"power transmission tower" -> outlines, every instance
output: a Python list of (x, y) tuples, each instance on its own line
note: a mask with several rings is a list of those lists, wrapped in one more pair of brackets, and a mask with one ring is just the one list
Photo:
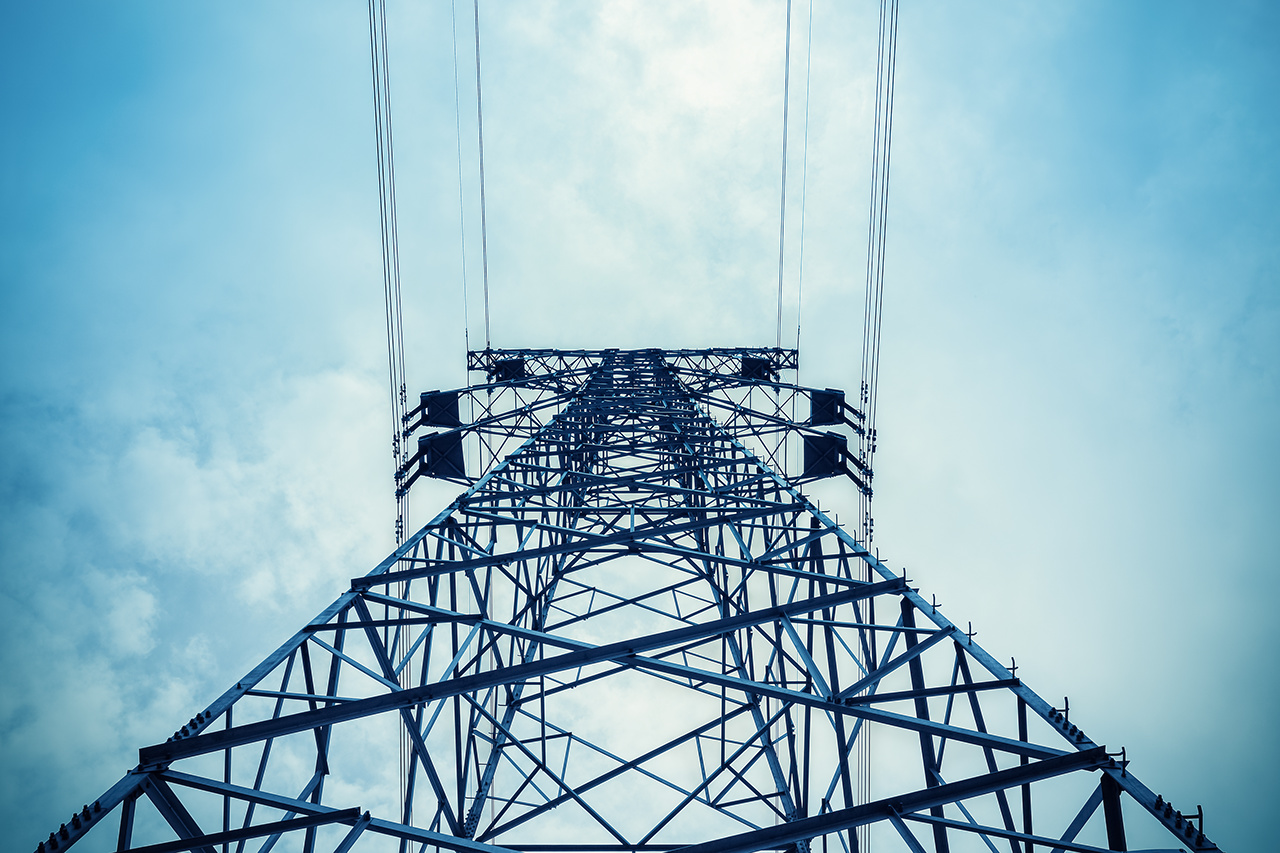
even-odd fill
[[(38, 846), (40, 853), (62, 850), (86, 835), (101, 849), (164, 851), (368, 850), (545, 851), (852, 851), (1051, 851), (1125, 850), (1133, 842), (1198, 851), (1218, 849), (1203, 834), (1203, 817), (1182, 815), (1133, 776), (1122, 752), (1109, 752), (1028, 687), (803, 495), (800, 485), (839, 475), (869, 494), (871, 473), (848, 447), (864, 420), (839, 391), (801, 388), (782, 380), (798, 365), (794, 349), (701, 350), (489, 350), (469, 354), (469, 367), (487, 380), (467, 389), (423, 394), (404, 425), (418, 449), (399, 478), (402, 492), (424, 477), (456, 482), (466, 491), (166, 742), (141, 748), (139, 766)], [(874, 730), (870, 774), (859, 764), (857, 744)], [(409, 761), (392, 760), (401, 740)]]

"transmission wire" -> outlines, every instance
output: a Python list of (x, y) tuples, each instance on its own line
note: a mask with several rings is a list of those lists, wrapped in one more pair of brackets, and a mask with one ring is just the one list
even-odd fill
[(464, 363), (470, 351), (469, 338), (469, 305), (467, 279), (467, 263), (465, 236), (465, 206), (460, 112), (460, 93), (456, 8), (456, 0), (451, 0), (451, 14), (453, 45), (453, 63), (455, 106), (455, 129), (457, 149), (458, 188), (459, 208), (460, 245), (464, 324)]
[[(809, 0), (806, 39), (805, 90), (804, 111), (804, 128), (802, 146), (802, 179), (800, 209), (800, 226), (798, 254), (797, 293), (796, 366), (795, 386), (801, 386), (800, 349), (802, 310), (802, 295), (804, 260), (804, 245), (807, 193), (807, 154), (809, 134), (809, 116), (811, 80), (813, 2)], [(799, 391), (792, 394), (792, 423), (796, 422)], [(797, 465), (799, 465), (801, 448), (797, 447)]]
[[(397, 472), (402, 464), (402, 429), (407, 397), (402, 316), (402, 301), (399, 266), (396, 200), (394, 186), (394, 156), (385, 14), (385, 0), (369, 0), (370, 43), (373, 84), (377, 167), (387, 342), (389, 387), (393, 422), (393, 454)], [(401, 543), (406, 532), (408, 502), (406, 496), (397, 495), (396, 539)]]
[(789, 109), (789, 84), (791, 33), (791, 0), (787, 0), (786, 13), (787, 17), (786, 28), (784, 62), (784, 96), (783, 103), (782, 168), (780, 202), (779, 252), (776, 333), (776, 348), (781, 350), (784, 267), (785, 227), (786, 191)]
[(483, 132), (480, 35), (478, 0), (473, 0), (475, 28), (476, 77), (478, 141), (480, 192), (482, 231), (482, 250), (483, 284), (486, 350), (491, 350), (489, 294), (489, 281), (487, 257), (487, 226), (485, 194)]
[[(878, 44), (872, 174), (868, 223), (867, 269), (862, 348), (862, 369), (860, 401), (865, 417), (865, 428), (861, 441), (863, 460), (871, 469), (877, 444), (876, 422), (887, 223), (887, 205), (891, 156), (893, 95), (896, 70), (896, 41), (898, 17), (898, 0), (881, 0)], [(861, 526), (864, 542), (869, 545), (874, 535), (874, 522), (870, 511), (871, 497), (864, 494), (860, 499), (862, 513)]]
[[(797, 301), (797, 324), (796, 337), (797, 365), (800, 346), (801, 330), (802, 293), (804, 262), (804, 245), (807, 193), (807, 151), (809, 135), (809, 111), (810, 103), (812, 40), (813, 2), (809, 0), (808, 7), (808, 19), (806, 39), (805, 95), (804, 128), (802, 147), (802, 180), (800, 210), (800, 228), (798, 252)], [(799, 384), (799, 367), (797, 366), (797, 384)]]
[[(868, 265), (864, 323), (861, 396), (866, 418), (862, 444), (864, 460), (869, 469), (873, 469), (877, 440), (876, 431), (886, 243), (894, 90), (896, 71), (896, 42), (898, 19), (898, 0), (881, 0), (877, 68), (877, 87), (874, 132), (871, 198), (868, 222)], [(859, 802), (867, 802), (870, 797), (871, 772), (869, 739), (863, 736), (859, 745)], [(870, 547), (874, 534), (874, 520), (871, 514), (871, 496), (864, 493), (860, 498), (864, 546)], [(868, 827), (860, 829), (862, 849), (867, 849), (870, 839)]]
[[(867, 236), (867, 269), (864, 296), (864, 313), (861, 346), (861, 370), (859, 394), (859, 406), (865, 412), (869, 401), (868, 370), (868, 353), (871, 337), (869, 326), (872, 318), (873, 281), (876, 214), (878, 197), (882, 108), (885, 20), (885, 0), (881, 0), (880, 7), (876, 77), (876, 95), (874, 108), (872, 166)], [(863, 525), (865, 531), (865, 519)]]
[(878, 260), (875, 332), (871, 386), (870, 424), (873, 436), (873, 449), (878, 397), (878, 377), (880, 362), (880, 344), (882, 329), (883, 290), (886, 247), (887, 220), (893, 121), (894, 86), (896, 74), (896, 40), (898, 21), (898, 0), (892, 0), (892, 15), (889, 48), (888, 79), (886, 85), (887, 97), (883, 181), (881, 192), (880, 233), (879, 241), (880, 247)]
[[(394, 155), (385, 0), (369, 0), (368, 4), (379, 204), (389, 384), (393, 430), (392, 447), (395, 466), (397, 514), (395, 528), (397, 546), (403, 542), (407, 532), (409, 505), (408, 495), (401, 490), (400, 472), (404, 467), (403, 431), (407, 400), (403, 330), (403, 304), (399, 268), (397, 213), (394, 174)], [(410, 760), (408, 734), (400, 729), (399, 765), (400, 799), (403, 805), (407, 797)], [(406, 636), (399, 629), (391, 641), (388, 628), (384, 628), (383, 644), (397, 656), (405, 653)], [(412, 681), (412, 666), (405, 665), (401, 677), (405, 683)], [(401, 583), (401, 597), (407, 595), (407, 585)]]

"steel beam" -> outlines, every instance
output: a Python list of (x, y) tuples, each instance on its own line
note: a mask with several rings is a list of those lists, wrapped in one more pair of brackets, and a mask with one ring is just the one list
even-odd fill
[[(964, 836), (1000, 840), (1019, 853), (1041, 848), (1089, 852), (1075, 837), (1101, 807), (1111, 849), (1123, 849), (1129, 824), (1142, 817), (1194, 852), (1216, 849), (1200, 831), (950, 620), (797, 488), (802, 472), (787, 467), (807, 435), (863, 436), (865, 419), (836, 392), (789, 383), (795, 350), (714, 348), (698, 350), (488, 350), (467, 356), (476, 383), (457, 390), (431, 392), (405, 417), (402, 441), (447, 436), (452, 470), (409, 467), (399, 473), (402, 493), (435, 472), (466, 485), (464, 492), (164, 743), (140, 749), (141, 766), (43, 842), (37, 853), (58, 853), (89, 833), (122, 850), (227, 849), (297, 831), (310, 851), (326, 822), (350, 827), (327, 843), (341, 853), (365, 849), (372, 838), (469, 853), (657, 853), (680, 848), (701, 853), (788, 848), (804, 853), (813, 839), (856, 845), (858, 827), (882, 822), (902, 851), (940, 853)], [(893, 760), (923, 769), (924, 787), (865, 802), (866, 738), (891, 730), (906, 747)], [(369, 781), (394, 794), (395, 814), (363, 813), (343, 798)], [(1077, 815), (1062, 838), (1045, 837), (1040, 812)], [(855, 488), (869, 492), (870, 467), (851, 457), (843, 466)], [(367, 745), (398, 743), (401, 757), (367, 755)], [(790, 414), (817, 404), (819, 418)], [(928, 844), (908, 827), (928, 825)]]

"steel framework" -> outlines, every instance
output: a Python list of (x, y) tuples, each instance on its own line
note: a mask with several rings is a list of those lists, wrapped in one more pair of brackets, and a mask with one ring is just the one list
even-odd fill
[(97, 849), (161, 851), (398, 850), (746, 853), (753, 850), (1056, 851), (1125, 850), (1128, 843), (1158, 843), (1164, 849), (1215, 850), (1202, 828), (1134, 778), (1122, 753), (1110, 753), (1037, 695), (796, 488), (805, 482), (842, 475), (868, 495), (872, 475), (847, 440), (862, 431), (862, 415), (838, 392), (782, 382), (798, 361), (794, 349), (508, 350), (469, 353), (468, 366), (486, 381), (457, 391), (424, 393), (405, 419), (405, 434), (419, 448), (397, 478), (402, 494), (423, 478), (457, 482), (466, 490), (236, 684), (162, 743), (142, 748), (139, 766), (38, 845), (39, 853), (62, 850), (82, 837)]

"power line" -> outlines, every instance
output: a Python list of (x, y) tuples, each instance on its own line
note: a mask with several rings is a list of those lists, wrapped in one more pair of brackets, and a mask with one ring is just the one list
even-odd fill
[[(388, 60), (385, 0), (369, 0), (370, 49), (376, 141), (377, 175), (378, 179), (389, 386), (393, 429), (392, 448), (396, 471), (404, 463), (402, 430), (407, 397), (403, 332), (394, 169), (394, 153)], [(408, 523), (408, 497), (397, 494), (396, 541), (403, 541)]]
[[(867, 427), (861, 440), (863, 462), (871, 469), (877, 441), (876, 424), (878, 375), (879, 371), (889, 183), (892, 136), (892, 120), (896, 66), (896, 39), (898, 23), (898, 0), (881, 0), (879, 22), (874, 133), (868, 228), (867, 268), (862, 349), (861, 404), (865, 412)], [(861, 497), (862, 513), (861, 525), (864, 542), (869, 544), (875, 534), (869, 494)]]
[(776, 335), (776, 348), (781, 349), (783, 299), (785, 228), (786, 188), (788, 141), (789, 107), (790, 40), (791, 32), (791, 0), (788, 0), (786, 8), (786, 25), (784, 67), (784, 79), (782, 157), (782, 169), (780, 203), (779, 252), (778, 273)]
[(460, 96), (456, 4), (456, 0), (451, 0), (451, 14), (453, 45), (453, 63), (455, 106), (455, 128), (457, 148), (458, 187), (460, 240), (461, 271), (463, 298), (464, 328), (464, 364), (466, 357), (466, 353), (470, 351), (469, 340), (469, 307), (466, 271), (465, 208), (460, 107)]
[[(799, 247), (797, 268), (797, 307), (796, 346), (796, 385), (802, 385), (799, 353), (800, 345), (803, 297), (804, 249), (807, 193), (807, 166), (811, 80), (813, 2), (809, 0), (807, 20), (803, 135), (802, 140), (802, 175), (800, 209)], [(791, 418), (794, 423), (797, 417), (798, 394), (793, 394)], [(797, 447), (798, 452), (802, 451), (802, 447)]]
[(485, 331), (486, 350), (491, 348), (489, 295), (489, 281), (487, 257), (487, 229), (483, 135), (483, 122), (480, 35), (478, 0), (473, 0), (475, 27), (476, 77), (478, 138), (482, 243), (483, 289), (484, 301)]
[[(403, 308), (399, 266), (397, 216), (394, 171), (394, 151), (385, 0), (369, 0), (370, 50), (373, 92), (386, 328), (392, 427), (392, 449), (396, 475), (396, 511), (395, 534), (397, 546), (405, 540), (409, 519), (409, 490), (400, 488), (407, 455), (404, 451), (404, 435), (407, 400), (403, 330)], [(411, 743), (402, 729), (399, 738), (399, 778), (402, 800), (408, 787)], [(397, 628), (394, 638), (388, 636), (384, 628), (384, 643), (403, 654), (407, 637)], [(401, 674), (404, 683), (412, 683), (412, 666), (406, 666)]]
[[(866, 418), (866, 427), (860, 438), (861, 454), (868, 471), (873, 471), (877, 440), (876, 423), (877, 390), (880, 353), (890, 156), (892, 137), (892, 115), (896, 54), (898, 0), (881, 0), (878, 34), (876, 90), (868, 232), (867, 271), (862, 350), (861, 402)], [(858, 802), (868, 802), (871, 790), (871, 746), (869, 737), (864, 737), (858, 743)], [(874, 520), (871, 507), (872, 495), (865, 491), (860, 493), (860, 526), (863, 545), (869, 548), (874, 535)], [(858, 830), (861, 849), (869, 849), (869, 826)]]
[[(806, 215), (807, 189), (807, 156), (808, 150), (812, 44), (813, 2), (809, 0), (806, 42), (805, 95), (802, 171), (799, 250), (797, 286), (797, 317), (796, 348), (798, 354), (800, 347), (802, 308), (802, 292), (804, 265), (804, 242)], [(797, 384), (800, 384), (798, 360), (797, 365)]]

